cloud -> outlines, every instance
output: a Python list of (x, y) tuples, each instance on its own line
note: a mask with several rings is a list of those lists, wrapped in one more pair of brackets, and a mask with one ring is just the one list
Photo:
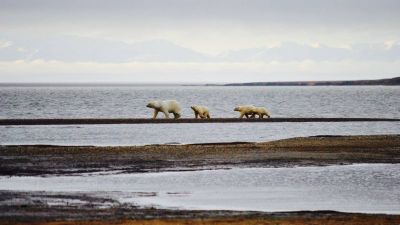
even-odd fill
[(165, 63), (136, 62), (118, 63), (100, 63), (90, 62), (82, 63), (38, 60), (28, 61), (18, 61), (0, 62), (0, 82), (117, 82), (130, 82), (153, 83), (167, 82), (168, 83), (178, 83), (182, 82), (191, 83), (238, 82), (261, 81), (318, 80), (342, 80), (351, 78), (354, 79), (374, 79), (384, 77), (391, 77), (398, 76), (398, 72), (400, 67), (400, 60), (393, 62), (360, 62), (351, 60), (336, 62), (319, 62), (308, 60), (297, 62), (248, 62), (240, 63), (230, 62), (208, 63), (175, 63), (171, 62)]
[(317, 41), (333, 46), (343, 44), (369, 42), (382, 42), (390, 38), (398, 39), (400, 34), (400, 18), (397, 14), (400, 10), (400, 0), (331, 0), (327, 1), (315, 0), (300, 1), (294, 0), (157, 0), (150, 1), (138, 0), (87, 0), (83, 1), (75, 0), (64, 1), (44, 0), (0, 0), (0, 26), (3, 33), (27, 36), (42, 35), (44, 36), (66, 34), (89, 35), (112, 38), (118, 40), (143, 41), (155, 39), (166, 39), (171, 40), (175, 43), (202, 52), (214, 53), (215, 51), (240, 49), (268, 45), (272, 42), (286, 42), (313, 43)]
[(13, 43), (11, 41), (1, 40), (0, 41), (0, 50), (2, 48), (6, 48), (12, 46)]
[[(0, 80), (14, 81), (54, 80), (97, 81), (96, 74), (99, 80), (143, 81), (148, 80), (168, 81), (193, 80), (226, 81), (283, 80), (287, 79), (302, 80), (312, 79), (319, 74), (321, 79), (335, 78), (364, 75), (371, 78), (375, 75), (385, 76), (399, 71), (400, 45), (400, 16), (400, 0), (309, 0), (305, 1), (289, 0), (117, 0), (70, 0), (66, 1), (50, 0), (0, 0)], [(113, 74), (122, 73), (115, 79)]]
[(140, 42), (130, 43), (106, 40), (97, 38), (79, 37), (67, 35), (35, 39), (33, 38), (16, 40), (12, 46), (10, 44), (5, 48), (0, 49), (0, 60), (37, 60), (75, 62), (119, 63), (132, 62), (175, 62), (179, 63), (200, 62), (265, 62), (280, 61), (285, 62), (311, 60), (316, 61), (339, 61), (348, 60), (371, 61), (395, 61), (400, 59), (400, 46), (397, 42), (371, 43), (352, 44), (345, 48), (339, 47), (331, 47), (318, 42), (313, 44), (303, 44), (292, 42), (284, 42), (278, 45), (267, 47), (250, 48), (230, 51), (215, 55), (210, 55), (198, 52), (195, 50), (178, 45), (166, 40), (152, 40)]
[(20, 39), (15, 42), (15, 48), (0, 49), (0, 60), (40, 59), (45, 60), (53, 60), (69, 62), (101, 62), (106, 63), (119, 62), (140, 61), (185, 62), (189, 61), (191, 62), (204, 61), (207, 57), (202, 54), (187, 48), (185, 48), (167, 41), (161, 40), (152, 40), (131, 44), (118, 41), (109, 41), (100, 39), (71, 36), (54, 36), (43, 38), (35, 38), (31, 37), (26, 39)]
[[(328, 1), (314, 0), (301, 1), (291, 0), (166, 0), (151, 1), (141, 0), (87, 0), (83, 1), (77, 0), (62, 1), (46, 0), (35, 1), (29, 0), (1, 0), (1, 13), (18, 13), (21, 17), (15, 18), (14, 22), (21, 22), (28, 18), (32, 18), (32, 23), (39, 21), (46, 22), (62, 21), (72, 19), (70, 22), (87, 20), (102, 21), (116, 21), (125, 23), (132, 22), (127, 19), (141, 19), (140, 23), (151, 24), (155, 21), (160, 22), (164, 25), (172, 23), (185, 24), (197, 22), (213, 22), (228, 21), (234, 23), (244, 23), (248, 25), (257, 25), (276, 23), (309, 26), (332, 26), (371, 24), (391, 24), (399, 22), (398, 11), (400, 4), (398, 0), (332, 0)], [(34, 17), (40, 15), (42, 17)]]
[(331, 47), (319, 43), (310, 45), (289, 42), (285, 42), (278, 46), (269, 48), (253, 48), (227, 52), (221, 55), (221, 58), (231, 61), (239, 61), (243, 62), (252, 61), (300, 61), (308, 60), (319, 61), (339, 61), (348, 60), (371, 61), (393, 61), (400, 60), (400, 45), (396, 44), (392, 44), (389, 49), (387, 43), (366, 43), (349, 45), (347, 48)]

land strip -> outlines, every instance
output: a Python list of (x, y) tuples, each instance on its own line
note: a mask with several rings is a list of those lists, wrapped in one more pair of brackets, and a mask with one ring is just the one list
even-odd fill
[(0, 126), (27, 125), (65, 125), (88, 124), (149, 124), (172, 123), (240, 123), (244, 123), (287, 122), (400, 122), (400, 118), (286, 118), (280, 117), (282, 118), (255, 119), (225, 118), (197, 119), (192, 118), (170, 119), (159, 119), (137, 118), (82, 118), (66, 119), (68, 118), (60, 119), (0, 119)]
[(18, 176), (23, 175), (48, 175), (79, 174), (89, 172), (100, 172), (117, 171), (124, 173), (195, 170), (214, 169), (227, 169), (235, 167), (282, 167), (305, 166), (320, 166), (338, 164), (365, 163), (400, 163), (400, 135), (372, 135), (370, 136), (320, 136), (296, 138), (260, 143), (220, 143), (177, 145), (157, 145), (135, 146), (109, 147), (83, 146), (22, 145), (10, 146), (0, 146), (0, 175)]
[(184, 225), (193, 224), (197, 225), (208, 224), (220, 225), (235, 224), (239, 225), (246, 224), (284, 225), (289, 224), (313, 224), (317, 225), (342, 224), (356, 224), (360, 225), (373, 224), (400, 224), (400, 215), (345, 213), (333, 211), (309, 211), (287, 212), (266, 212), (209, 210), (205, 211), (199, 210), (175, 210), (148, 208), (142, 208), (127, 204), (122, 204), (110, 198), (104, 197), (92, 196), (86, 193), (65, 193), (31, 192), (0, 191), (0, 224), (21, 225), (34, 224), (39, 225), (81, 225), (85, 224), (100, 225), (112, 224), (115, 225), (163, 225), (170, 224)]
[[(176, 171), (241, 167), (269, 167), (322, 165), (360, 163), (400, 163), (400, 135), (373, 135), (369, 136), (320, 136), (288, 139), (261, 143), (218, 143), (183, 145), (155, 145), (118, 147), (70, 146), (50, 146), (46, 145), (26, 146), (0, 146), (0, 175), (12, 176), (27, 175), (79, 175), (85, 172), (99, 172), (103, 171), (128, 172)], [(138, 207), (134, 205), (121, 203), (103, 193), (67, 192), (42, 192), (0, 191), (0, 224), (21, 225), (29, 224), (46, 225), (76, 225), (89, 224), (96, 225), (111, 224), (130, 225), (143, 224), (152, 225), (181, 224), (225, 224), (324, 224), (400, 224), (400, 215), (345, 213), (330, 211), (268, 212), (210, 210), (211, 211), (145, 208)]]

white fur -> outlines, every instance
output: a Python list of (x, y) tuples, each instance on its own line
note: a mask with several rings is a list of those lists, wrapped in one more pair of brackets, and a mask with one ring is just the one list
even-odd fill
[(270, 115), (268, 111), (265, 107), (254, 107), (252, 116), (251, 117), (251, 118), (255, 118), (255, 115), (257, 115), (260, 117), (258, 118), (263, 118), (265, 116), (268, 118), (270, 118)]
[(195, 114), (195, 117), (197, 120), (198, 116), (202, 119), (206, 118), (210, 118), (210, 116), (209, 109), (207, 107), (198, 105), (195, 105), (191, 106), (191, 107)]
[(158, 112), (160, 112), (164, 113), (165, 117), (168, 118), (169, 118), (169, 113), (173, 113), (174, 114), (174, 118), (177, 119), (181, 117), (181, 108), (179, 102), (178, 102), (175, 100), (169, 100), (161, 101), (155, 100), (157, 101), (152, 101), (147, 104), (148, 109), (149, 108), (153, 108), (154, 110), (153, 118), (154, 120), (157, 116)]
[(240, 112), (240, 118), (243, 118), (243, 116), (246, 116), (246, 118), (249, 118), (249, 115), (253, 115), (254, 112), (255, 114), (255, 109), (256, 107), (252, 105), (245, 105), (241, 106), (238, 106), (233, 110), (236, 111)]

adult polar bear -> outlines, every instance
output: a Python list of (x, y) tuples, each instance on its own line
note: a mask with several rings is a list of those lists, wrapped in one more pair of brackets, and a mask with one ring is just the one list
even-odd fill
[(244, 106), (239, 106), (233, 109), (236, 111), (240, 112), (240, 118), (243, 118), (243, 116), (246, 116), (248, 119), (251, 114), (251, 118), (255, 118), (255, 114), (259, 116), (259, 118), (263, 118), (265, 116), (268, 118), (270, 118), (270, 114), (269, 113), (265, 107), (256, 107), (252, 105), (242, 105)]
[(147, 105), (148, 108), (153, 108), (154, 110), (153, 119), (156, 119), (158, 112), (163, 112), (166, 118), (169, 118), (169, 113), (173, 113), (174, 114), (174, 118), (177, 119), (181, 117), (181, 107), (179, 103), (175, 100), (166, 100), (162, 101), (156, 100), (154, 101), (150, 101)]

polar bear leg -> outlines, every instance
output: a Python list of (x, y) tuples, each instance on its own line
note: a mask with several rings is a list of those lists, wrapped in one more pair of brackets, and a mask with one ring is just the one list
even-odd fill
[(165, 118), (169, 119), (169, 113), (165, 111), (161, 111), (164, 113), (165, 117)]
[(207, 117), (206, 113), (207, 114), (206, 112), (201, 113), (203, 114), (199, 114), (201, 119), (203, 119)]
[(197, 112), (195, 112), (195, 118), (197, 119), (199, 115), (199, 113)]
[(240, 115), (240, 119), (244, 118), (242, 117), (245, 116), (246, 118), (250, 118), (249, 117), (247, 113), (241, 113)]
[(207, 113), (203, 113), (202, 117), (203, 119), (207, 118), (211, 118), (210, 117), (209, 113), (205, 112)]
[(182, 116), (178, 113), (173, 113), (174, 115), (174, 119), (177, 119), (181, 117)]
[(156, 109), (154, 109), (153, 118), (154, 119), (156, 119), (157, 116), (159, 111)]

